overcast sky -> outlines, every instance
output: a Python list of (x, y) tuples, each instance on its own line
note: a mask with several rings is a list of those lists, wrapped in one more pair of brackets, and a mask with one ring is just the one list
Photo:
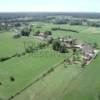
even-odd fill
[(54, 11), (55, 13), (55, 11), (58, 12), (100, 12), (100, 0), (0, 0), (0, 12), (26, 12), (24, 11), (29, 12), (27, 11), (32, 12), (45, 12), (49, 11), (50, 12)]

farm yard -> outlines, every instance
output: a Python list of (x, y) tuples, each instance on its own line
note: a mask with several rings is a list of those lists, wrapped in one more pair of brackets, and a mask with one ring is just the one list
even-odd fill
[[(100, 56), (99, 51), (94, 59), (88, 64), (82, 67), (82, 65), (83, 61), (81, 57), (80, 50), (78, 49), (74, 52), (75, 49), (71, 48), (67, 48), (67, 50), (64, 48), (57, 51), (52, 48), (52, 43), (47, 43), (47, 39), (51, 38), (51, 36), (54, 40), (59, 39), (59, 40), (67, 36), (68, 37), (79, 40), (94, 46), (95, 44), (96, 50), (100, 51), (99, 50), (100, 46), (100, 29), (99, 27), (95, 27), (83, 25), (79, 25), (59, 24), (43, 22), (30, 22), (31, 26), (31, 31), (29, 36), (13, 37), (13, 33), (16, 31), (9, 30), (11, 31), (0, 32), (0, 100), (99, 100), (100, 98), (100, 80), (99, 75), (100, 67)], [(9, 58), (3, 61), (7, 56)], [(23, 33), (24, 35), (28, 35), (24, 32)], [(48, 32), (49, 34), (53, 34), (48, 36)], [(76, 58), (76, 61), (72, 61), (75, 60)], [(61, 44), (63, 43), (62, 41)]]

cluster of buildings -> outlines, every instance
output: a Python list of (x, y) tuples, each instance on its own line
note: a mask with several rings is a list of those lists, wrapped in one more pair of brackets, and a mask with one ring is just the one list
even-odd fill
[[(85, 63), (88, 64), (95, 58), (99, 51), (100, 50), (98, 50), (95, 48), (90, 44), (86, 42), (76, 39), (74, 39), (70, 36), (66, 36), (64, 37), (60, 37), (59, 40), (61, 44), (62, 44), (67, 48), (78, 48), (80, 50), (81, 56)], [(47, 40), (52, 38), (52, 34), (45, 34), (45, 32), (39, 32), (35, 34), (34, 37), (41, 40)], [(20, 34), (20, 31), (18, 30), (14, 30), (15, 32), (14, 36), (18, 36), (19, 38)]]
[(86, 43), (86, 42), (71, 38), (70, 36), (66, 36), (66, 37), (59, 38), (60, 42), (64, 44), (66, 48), (78, 48), (80, 50), (81, 56), (85, 64), (87, 65), (95, 58), (99, 51), (100, 50), (98, 50), (91, 45), (92, 44)]
[[(64, 37), (60, 37), (59, 40), (61, 44), (62, 44), (67, 48), (75, 48), (80, 50), (80, 53), (83, 60), (86, 65), (87, 65), (95, 58), (99, 51), (100, 50), (98, 50), (95, 48), (90, 44), (86, 42), (76, 39), (74, 39), (70, 36), (66, 36)], [(45, 37), (45, 34), (40, 32), (38, 35), (37, 37), (36, 35), (37, 38), (42, 40), (49, 39), (47, 38), (52, 36), (50, 35), (47, 36), (49, 37)]]
[(39, 33), (34, 35), (35, 38), (42, 40), (47, 40), (51, 38), (52, 38), (52, 34), (47, 34), (44, 32), (39, 32)]

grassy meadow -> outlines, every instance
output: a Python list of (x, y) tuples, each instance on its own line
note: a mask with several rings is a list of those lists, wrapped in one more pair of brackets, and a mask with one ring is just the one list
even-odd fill
[[(57, 67), (54, 71), (35, 83), (35, 84), (31, 84), (32, 82), (40, 76), (51, 68), (63, 61), (65, 57), (69, 58), (71, 53), (62, 54), (52, 50), (51, 45), (32, 54), (27, 54), (24, 56), (19, 57), (15, 57), (11, 59), (4, 62), (0, 62), (0, 84), (1, 82), (0, 89), (0, 100), (9, 100), (7, 99), (13, 96), (17, 93), (22, 90), (30, 84), (31, 85), (19, 94), (13, 98), (11, 99), (16, 100), (100, 100), (100, 80), (99, 76), (100, 70), (100, 53), (95, 59), (92, 63), (87, 66), (83, 69), (79, 64), (66, 65), (62, 64)], [(42, 41), (34, 38), (33, 35), (37, 30), (40, 30), (41, 32), (48, 31), (48, 30), (52, 31), (53, 37), (55, 38), (64, 36), (69, 35), (75, 38), (92, 43), (96, 43), (98, 44), (98, 48), (100, 48), (100, 28), (91, 27), (87, 26), (71, 25), (65, 25), (67, 24), (59, 25), (55, 24), (38, 22), (34, 22), (33, 25), (33, 31), (32, 31), (30, 36), (28, 37), (22, 37), (18, 39), (13, 39), (12, 36), (12, 32), (6, 32), (0, 33), (0, 57), (10, 56), (14, 54), (23, 52), (25, 48), (24, 47), (24, 42), (32, 42), (34, 46), (44, 41)], [(50, 29), (55, 28), (58, 27), (65, 29), (70, 29), (78, 31), (78, 33), (67, 31), (59, 31), (61, 30), (54, 31)], [(14, 77), (15, 81), (13, 82), (11, 81), (10, 77)]]

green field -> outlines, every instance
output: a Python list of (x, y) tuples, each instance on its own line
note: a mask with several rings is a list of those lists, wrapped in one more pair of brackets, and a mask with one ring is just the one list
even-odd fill
[[(59, 65), (52, 73), (48, 73), (44, 78), (42, 78), (34, 84), (31, 83), (35, 82), (33, 81), (42, 75), (51, 68), (58, 64), (66, 58), (70, 57), (71, 53), (72, 52), (70, 52), (65, 55), (52, 50), (51, 46), (49, 46), (37, 51), (33, 54), (27, 54), (24, 56), (19, 57), (15, 57), (11, 59), (4, 62), (0, 62), (0, 81), (3, 85), (0, 85), (0, 99), (3, 100), (7, 100), (11, 97), (15, 95), (19, 92), (22, 91), (22, 92), (13, 98), (15, 100), (100, 100), (100, 80), (99, 75), (100, 71), (100, 55), (97, 56), (95, 60), (85, 68), (80, 68), (82, 67), (78, 64), (66, 65), (66, 69), (64, 64)], [(32, 32), (30, 37), (22, 37), (18, 39), (14, 39), (12, 38), (12, 34), (13, 33), (9, 32), (0, 33), (0, 57), (3, 57), (10, 56), (16, 53), (20, 53), (24, 51), (24, 42), (33, 42), (34, 46), (37, 45), (43, 41), (41, 41), (36, 39), (31, 35), (38, 30), (42, 32), (49, 30), (53, 28), (58, 27), (66, 29), (70, 29), (78, 31), (78, 33), (73, 32), (59, 31), (52, 31), (53, 35), (53, 37), (57, 38), (58, 37), (69, 35), (75, 38), (86, 41), (90, 43), (97, 43), (99, 48), (100, 46), (100, 28), (97, 28), (85, 26), (78, 26), (72, 25), (74, 26), (66, 25), (60, 25), (44, 23), (36, 22), (38, 23), (32, 23), (34, 24), (33, 28), (33, 32)], [(14, 83), (9, 79), (12, 75), (15, 79)], [(26, 87), (29, 86), (27, 85), (31, 85), (23, 91), (22, 90)], [(41, 26), (41, 28), (37, 28), (37, 26)]]

